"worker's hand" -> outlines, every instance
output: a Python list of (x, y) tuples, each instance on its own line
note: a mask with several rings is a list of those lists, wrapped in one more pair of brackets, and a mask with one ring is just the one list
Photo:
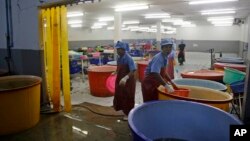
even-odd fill
[(110, 74), (112, 75), (116, 75), (118, 73), (115, 71)]
[(121, 79), (119, 83), (119, 85), (125, 86), (123, 85), (125, 85), (127, 80), (129, 79), (129, 76), (127, 75)]
[(173, 93), (174, 91), (174, 90), (170, 85), (166, 84), (165, 83), (165, 88), (166, 88), (168, 93)]

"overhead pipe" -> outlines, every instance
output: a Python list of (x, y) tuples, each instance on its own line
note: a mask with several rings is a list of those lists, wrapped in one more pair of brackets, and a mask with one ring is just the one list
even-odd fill
[(11, 68), (12, 54), (11, 49), (13, 46), (13, 30), (12, 19), (12, 15), (11, 0), (5, 0), (6, 16), (7, 31), (6, 35), (7, 45), (7, 56), (5, 58), (6, 61), (8, 66), (8, 72), (10, 75), (12, 71)]

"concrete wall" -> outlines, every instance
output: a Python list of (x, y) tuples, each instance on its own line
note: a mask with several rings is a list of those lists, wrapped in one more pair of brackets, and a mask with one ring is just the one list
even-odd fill
[[(39, 1), (29, 0), (22, 0), (24, 1), (16, 0), (12, 0), (11, 3), (12, 8), (13, 38), (13, 48), (11, 49), (12, 53), (11, 66), (12, 72), (15, 74), (31, 74), (41, 76), (41, 67), (39, 67), (41, 63), (39, 41), (38, 15), (39, 9), (38, 11)], [(0, 31), (0, 68), (7, 69), (7, 62), (3, 59), (7, 56), (6, 49), (7, 48), (5, 34), (7, 32), (6, 21), (5, 1), (3, 0), (0, 3), (1, 10), (0, 17), (4, 19), (0, 21), (1, 26)]]
[[(239, 53), (241, 30), (240, 26), (224, 27), (202, 26), (198, 27), (192, 28), (177, 28), (177, 34), (172, 35), (166, 34), (162, 34), (162, 38), (170, 38), (172, 37), (177, 39), (177, 44), (182, 38), (187, 45), (187, 51), (206, 51), (212, 48), (215, 48), (215, 51), (220, 52), (220, 51), (232, 53)], [(113, 44), (113, 30), (100, 29), (92, 30), (85, 28), (69, 28), (69, 43), (70, 49), (75, 49), (84, 46), (93, 47), (101, 44), (102, 45)], [(122, 39), (123, 41), (147, 39), (156, 39), (156, 33), (142, 33), (126, 31), (122, 31)]]

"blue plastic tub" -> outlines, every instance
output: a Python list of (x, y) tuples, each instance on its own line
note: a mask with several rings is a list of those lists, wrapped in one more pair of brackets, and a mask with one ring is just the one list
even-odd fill
[(170, 100), (166, 101), (157, 101), (145, 103), (133, 109), (130, 113), (128, 119), (129, 126), (132, 132), (134, 141), (152, 141), (160, 139), (164, 140), (171, 139), (175, 139), (193, 141), (228, 141), (230, 136), (229, 129), (231, 125), (241, 125), (242, 122), (230, 114), (216, 108), (202, 104), (194, 102), (178, 100)]
[(209, 80), (196, 79), (192, 79), (185, 78), (181, 79), (176, 79), (172, 81), (174, 82), (178, 85), (184, 85), (195, 86), (208, 88), (221, 91), (226, 91), (227, 89), (227, 88), (224, 84), (217, 82)]
[(239, 93), (237, 94), (242, 93), (244, 92), (244, 81), (236, 81), (238, 82), (231, 83), (230, 86), (231, 89), (234, 94), (235, 94)]

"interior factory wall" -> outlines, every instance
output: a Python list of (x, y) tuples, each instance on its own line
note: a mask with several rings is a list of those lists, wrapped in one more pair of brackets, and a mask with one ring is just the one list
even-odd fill
[[(162, 34), (162, 38), (172, 38), (170, 37), (176, 38), (178, 42), (183, 39), (187, 45), (187, 51), (205, 51), (215, 47), (215, 51), (219, 52), (221, 51), (225, 52), (238, 53), (239, 51), (239, 43), (240, 39), (241, 31), (239, 26), (225, 27), (202, 26), (198, 26), (194, 28), (178, 28), (176, 34), (170, 35), (166, 34)], [(113, 44), (113, 30), (100, 29), (92, 30), (85, 28), (86, 29), (72, 28), (69, 27), (69, 34), (70, 48), (72, 49), (84, 46), (88, 46), (90, 47), (102, 44)], [(156, 33), (140, 33), (136, 32), (122, 31), (122, 40), (129, 40), (134, 39), (138, 40), (145, 39), (156, 39)]]

